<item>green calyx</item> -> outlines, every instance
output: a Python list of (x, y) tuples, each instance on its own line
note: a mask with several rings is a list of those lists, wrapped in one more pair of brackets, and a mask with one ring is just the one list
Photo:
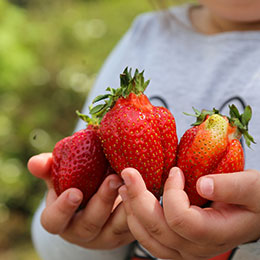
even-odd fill
[(131, 74), (132, 69), (130, 68), (128, 72), (128, 67), (126, 67), (124, 71), (120, 76), (120, 86), (119, 90), (122, 97), (123, 96), (125, 98), (131, 93), (136, 93), (134, 94), (139, 95), (143, 93), (146, 89), (150, 81), (149, 80), (145, 81), (143, 75), (144, 71), (143, 71), (139, 73), (138, 69), (136, 69), (133, 78)]
[[(115, 104), (118, 99), (122, 97), (127, 98), (131, 92), (137, 95), (138, 95), (142, 94), (145, 90), (149, 83), (149, 80), (145, 81), (143, 75), (144, 71), (140, 72), (136, 69), (136, 70), (133, 77), (132, 74), (132, 70), (130, 67), (129, 71), (127, 66), (120, 76), (120, 87), (116, 89), (109, 87), (105, 90), (109, 92), (109, 93), (102, 95), (97, 96), (92, 102), (91, 106), (89, 107), (91, 115), (99, 120), (99, 123), (103, 117)], [(105, 103), (94, 106), (94, 104), (103, 100), (104, 102)]]
[(253, 138), (248, 132), (248, 126), (250, 119), (251, 121), (252, 114), (252, 110), (250, 106), (246, 106), (243, 113), (241, 115), (238, 110), (234, 104), (233, 104), (229, 106), (230, 112), (229, 110), (230, 115), (229, 120), (232, 125), (237, 127), (237, 128), (241, 133), (243, 136), (248, 147), (250, 147), (251, 143), (255, 143), (254, 139)]
[[(234, 104), (233, 104), (229, 106), (230, 112), (229, 110), (230, 116), (231, 117), (227, 117), (229, 121), (232, 126), (236, 126), (238, 131), (243, 135), (246, 143), (249, 148), (251, 144), (252, 143), (250, 142), (255, 143), (254, 139), (253, 138), (248, 132), (248, 126), (250, 119), (251, 121), (252, 114), (252, 110), (250, 106), (246, 106), (243, 113), (241, 115), (239, 112), (237, 108)], [(221, 115), (217, 109), (213, 108), (213, 110), (212, 111), (208, 110), (204, 110), (200, 111), (196, 109), (193, 107), (195, 114), (191, 114), (185, 113), (184, 114), (189, 116), (193, 116), (197, 118), (196, 122), (191, 125), (195, 126), (199, 125), (204, 122), (206, 118), (208, 115), (210, 116), (214, 114), (218, 114)]]
[(77, 109), (76, 113), (80, 119), (82, 119), (85, 123), (86, 121), (87, 125), (99, 125), (99, 119), (97, 117), (93, 116), (91, 117), (87, 115), (80, 113)]
[(197, 118), (197, 121), (196, 122), (192, 124), (192, 126), (196, 126), (199, 125), (204, 122), (207, 116), (210, 115), (208, 116), (215, 114), (219, 114), (219, 111), (216, 109), (214, 107), (212, 111), (203, 109), (202, 111), (197, 110), (196, 108), (192, 107), (195, 113), (196, 114), (192, 114), (186, 113), (184, 111), (184, 114), (189, 116), (193, 116)]

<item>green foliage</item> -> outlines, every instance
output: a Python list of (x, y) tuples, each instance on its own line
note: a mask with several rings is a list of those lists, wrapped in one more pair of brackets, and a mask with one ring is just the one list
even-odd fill
[(0, 148), (0, 258), (9, 260), (14, 259), (36, 259), (35, 255), (30, 251), (30, 256), (25, 256), (18, 250), (26, 250), (27, 246), (20, 246), (30, 239), (30, 224), (32, 216), (45, 191), (45, 186), (43, 182), (30, 175), (26, 167), (28, 159), (35, 154), (51, 151), (58, 140), (72, 133), (78, 119), (75, 113), (77, 109), (81, 109), (89, 90), (92, 86), (98, 71), (107, 55), (130, 25), (134, 17), (139, 13), (151, 9), (148, 1), (100, 0), (54, 0), (32, 0), (14, 1), (0, 0)]
[(0, 0), (0, 148), (0, 258), (9, 260), (16, 259), (38, 259), (31, 249), (30, 234), (30, 224), (32, 216), (45, 191), (45, 184), (28, 173), (27, 162), (31, 156), (39, 153), (52, 151), (56, 142), (66, 136), (71, 134), (78, 119), (74, 111), (81, 109), (98, 72), (104, 60), (114, 46), (130, 25), (136, 15), (144, 11), (151, 10), (152, 7), (148, 1), (133, 0), (129, 1), (120, 0)]

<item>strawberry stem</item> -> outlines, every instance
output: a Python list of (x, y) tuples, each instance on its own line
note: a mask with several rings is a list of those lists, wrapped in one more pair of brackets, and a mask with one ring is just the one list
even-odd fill
[(241, 115), (238, 110), (234, 104), (233, 104), (229, 106), (230, 112), (229, 110), (230, 115), (229, 120), (232, 125), (236, 126), (239, 131), (244, 137), (246, 143), (249, 148), (251, 144), (251, 142), (255, 144), (256, 143), (253, 138), (248, 132), (248, 126), (250, 119), (251, 121), (252, 114), (252, 110), (250, 106), (246, 106), (243, 113)]
[(80, 113), (77, 109), (76, 113), (79, 117), (81, 119), (87, 123), (87, 125), (98, 125), (99, 123), (99, 122), (98, 118), (94, 117), (95, 116), (90, 117), (87, 115)]
[(196, 122), (192, 124), (192, 126), (196, 126), (199, 125), (204, 122), (207, 116), (210, 115), (208, 116), (215, 114), (219, 114), (219, 111), (216, 109), (214, 107), (212, 111), (203, 109), (202, 111), (197, 110), (196, 108), (192, 107), (195, 113), (196, 114), (191, 114), (184, 112), (183, 112), (184, 114), (189, 116), (193, 116), (197, 118), (197, 121)]
[[(252, 110), (250, 106), (246, 106), (243, 113), (241, 115), (239, 112), (237, 108), (234, 104), (233, 104), (229, 106), (230, 112), (229, 110), (230, 116), (231, 117), (227, 117), (231, 125), (236, 126), (238, 131), (243, 135), (246, 143), (249, 148), (251, 144), (251, 142), (256, 143), (253, 138), (248, 132), (248, 126), (250, 119), (251, 121), (252, 114)], [(193, 107), (195, 114), (189, 114), (184, 112), (184, 114), (189, 116), (193, 116), (197, 118), (196, 122), (191, 125), (195, 126), (199, 125), (204, 122), (208, 115), (209, 116), (210, 116), (214, 114), (218, 114), (222, 116), (217, 109), (215, 109), (214, 107), (212, 111), (203, 109), (204, 110), (200, 111)]]
[(144, 76), (143, 75), (144, 71), (143, 71), (139, 73), (138, 69), (136, 69), (133, 78), (131, 74), (132, 70), (132, 69), (125, 68), (124, 72), (120, 75), (120, 84), (122, 91), (122, 96), (126, 98), (130, 93), (134, 93), (137, 95), (139, 95), (143, 93), (147, 87), (149, 83), (149, 80), (145, 82), (144, 80)]
[[(143, 74), (144, 72), (145, 71), (139, 72), (137, 68), (136, 70), (133, 77), (132, 74), (132, 70), (130, 67), (129, 71), (127, 66), (120, 76), (120, 87), (116, 89), (109, 87), (105, 90), (109, 92), (109, 93), (102, 95), (97, 96), (92, 102), (92, 104), (90, 107), (90, 114), (95, 117), (99, 119), (99, 123), (103, 117), (115, 104), (118, 99), (122, 97), (127, 98), (128, 97), (130, 93), (136, 93), (134, 94), (139, 95), (143, 93), (147, 87), (149, 83), (149, 80), (145, 82)], [(105, 103), (94, 106), (92, 105), (103, 100), (104, 102)]]

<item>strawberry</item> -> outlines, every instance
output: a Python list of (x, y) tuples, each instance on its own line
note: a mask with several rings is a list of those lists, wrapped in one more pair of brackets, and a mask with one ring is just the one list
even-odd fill
[(241, 171), (244, 169), (244, 156), (243, 149), (239, 140), (243, 135), (248, 146), (250, 147), (250, 143), (254, 141), (253, 137), (248, 134), (248, 124), (251, 118), (252, 112), (249, 106), (246, 107), (243, 114), (240, 114), (234, 104), (230, 108), (230, 117), (221, 115), (218, 110), (208, 111), (204, 110), (200, 113), (198, 110), (194, 109), (198, 121), (189, 129), (185, 132), (181, 139), (178, 147), (177, 160), (177, 166), (182, 169), (186, 179), (185, 190), (190, 200), (191, 204), (201, 206), (203, 206), (207, 201), (198, 194), (196, 190), (196, 183), (199, 177), (209, 174), (226, 173)]
[(84, 195), (81, 207), (85, 206), (87, 202), (96, 191), (102, 182), (108, 170), (111, 171), (107, 160), (103, 152), (101, 142), (97, 133), (98, 125), (89, 124), (86, 128), (77, 132), (72, 135), (61, 140), (55, 145), (53, 152), (53, 162), (51, 172), (51, 176), (55, 191), (59, 195), (67, 189), (72, 187), (80, 189)]
[(131, 69), (126, 68), (120, 76), (121, 86), (117, 89), (108, 88), (109, 94), (98, 96), (92, 103), (105, 99), (105, 103), (92, 108), (89, 112), (101, 118), (99, 132), (105, 154), (112, 167), (119, 175), (124, 168), (129, 167), (134, 167), (139, 171), (143, 178), (149, 191), (150, 191), (158, 198), (170, 168), (175, 165), (178, 139), (177, 141), (175, 120), (172, 114), (166, 108), (153, 106), (145, 94), (143, 93), (150, 81), (144, 81), (143, 73), (136, 70), (134, 76), (131, 75)]

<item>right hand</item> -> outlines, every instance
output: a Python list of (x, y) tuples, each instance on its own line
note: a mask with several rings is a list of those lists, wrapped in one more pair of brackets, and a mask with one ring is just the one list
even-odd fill
[(51, 182), (50, 172), (52, 163), (52, 153), (44, 153), (32, 157), (28, 162), (28, 168), (31, 173), (38, 178), (42, 179), (46, 182), (48, 189), (48, 193), (46, 199), (46, 206), (41, 215), (41, 225), (50, 233), (59, 235), (64, 239), (79, 246), (90, 249), (113, 249), (128, 244), (135, 240), (128, 228), (126, 216), (124, 208), (118, 195), (118, 189), (123, 183), (119, 176), (115, 174), (107, 176), (98, 190), (89, 201), (85, 208), (77, 212), (77, 210), (83, 198), (83, 193), (78, 189), (74, 188), (66, 189), (58, 198)]

